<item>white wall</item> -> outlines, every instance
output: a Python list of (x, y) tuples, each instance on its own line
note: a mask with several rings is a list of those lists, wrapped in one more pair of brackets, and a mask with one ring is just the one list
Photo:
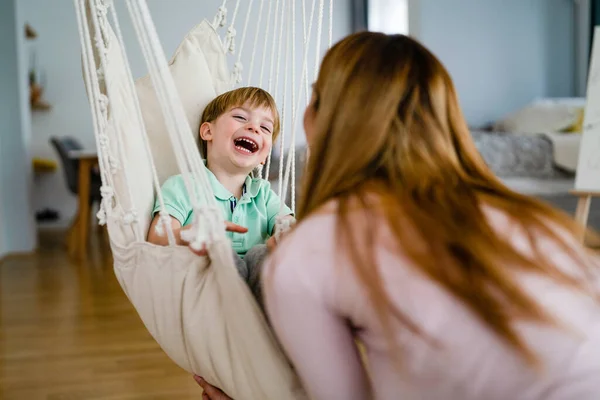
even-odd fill
[[(38, 65), (44, 70), (47, 82), (45, 97), (54, 106), (50, 112), (35, 112), (33, 118), (31, 148), (34, 155), (58, 159), (48, 142), (50, 136), (71, 135), (80, 139), (85, 146), (95, 148), (90, 113), (81, 76), (79, 38), (72, 0), (54, 0), (50, 6), (48, 0), (18, 0), (18, 6), (23, 18), (31, 23), (39, 33), (36, 43)], [(223, 0), (146, 0), (167, 57), (171, 55), (186, 33), (204, 17), (212, 19)], [(67, 192), (63, 175), (61, 170), (54, 174), (38, 180), (35, 190), (35, 209), (49, 207), (59, 210), (66, 224), (76, 210), (76, 198)], [(146, 69), (124, 1), (116, 0), (117, 9), (133, 73), (136, 78), (145, 74)], [(334, 41), (349, 33), (351, 24), (349, 0), (334, 0)], [(258, 15), (259, 0), (255, 0), (247, 35), (247, 49), (251, 48)], [(243, 5), (239, 12), (237, 28), (238, 46), (241, 37), (247, 1), (242, 1)], [(298, 46), (296, 59), (299, 73), (301, 61), (302, 30), (296, 32)], [(309, 60), (309, 73), (313, 80), (315, 55), (311, 52)], [(249, 67), (249, 52), (245, 52), (242, 60), (247, 72)], [(296, 20), (302, 22), (300, 2), (296, 1), (297, 7)], [(229, 21), (233, 12), (233, 1), (229, 1)], [(327, 25), (323, 26), (323, 37), (328, 38)], [(297, 132), (298, 142), (303, 140), (302, 132)], [(324, 52), (327, 44), (325, 39), (320, 54)], [(261, 23), (264, 31), (265, 17)], [(316, 34), (316, 25), (313, 30)], [(281, 96), (276, 100), (281, 101)]]
[(26, 76), (21, 71), (20, 65), (21, 57), (20, 49), (23, 41), (23, 27), (15, 22), (18, 20), (15, 5), (15, 0), (0, 0), (0, 70), (0, 138), (0, 257), (13, 252), (25, 252), (32, 251), (36, 245), (36, 237), (30, 203), (31, 166), (25, 147), (25, 140), (29, 126), (25, 121), (26, 97), (27, 95), (25, 81)]
[(570, 0), (504, 0), (500, 1), (484, 0), (411, 0), (409, 30), (438, 56), (451, 73), (458, 91), (465, 116), (471, 125), (477, 126), (493, 121), (539, 97), (565, 97), (575, 95), (574, 2)]

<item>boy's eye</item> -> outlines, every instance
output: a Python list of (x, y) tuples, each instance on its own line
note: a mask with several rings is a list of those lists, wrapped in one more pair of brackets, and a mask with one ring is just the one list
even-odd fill
[(262, 129), (265, 131), (270, 134), (271, 132), (271, 131), (268, 127), (264, 126), (262, 126)]
[(246, 121), (246, 118), (240, 115), (234, 115), (234, 119), (235, 118), (242, 121)]

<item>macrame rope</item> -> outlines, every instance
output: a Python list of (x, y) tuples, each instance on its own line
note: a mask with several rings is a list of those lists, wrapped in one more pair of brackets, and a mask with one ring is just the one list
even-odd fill
[[(263, 82), (263, 78), (265, 63), (266, 65), (265, 59), (267, 51), (268, 42), (270, 30), (271, 22), (271, 17), (272, 1), (268, 0), (268, 8), (265, 31), (263, 45), (262, 61), (261, 63), (259, 75), (258, 86), (262, 88)], [(248, 79), (248, 84), (250, 84), (250, 79), (252, 79), (252, 75), (254, 68), (255, 57), (255, 53), (258, 47), (258, 40), (260, 29), (262, 14), (265, 0), (261, 0), (260, 12), (259, 19), (259, 24), (256, 30), (254, 40), (254, 50), (253, 55), (251, 61), (250, 69)]]
[[(253, 2), (255, 0), (249, 0), (247, 12), (241, 39), (240, 46), (238, 53), (237, 60), (234, 65), (234, 70), (233, 74), (236, 83), (242, 83), (242, 75), (243, 65), (241, 59), (244, 48), (246, 37), (247, 30), (251, 14)], [(256, 46), (254, 46), (254, 50), (252, 54), (252, 60), (254, 57), (255, 52)], [(260, 19), (260, 13), (259, 15), (259, 21)], [(257, 29), (258, 32), (258, 26)]]
[[(307, 40), (304, 46), (303, 63), (303, 69), (301, 75), (302, 79), (308, 80), (307, 70), (308, 68), (308, 64), (307, 60), (311, 34), (314, 21), (313, 21), (315, 6), (315, 0), (313, 0), (313, 3), (311, 11), (311, 16), (309, 22), (308, 29)], [(295, 149), (290, 150), (294, 156), (293, 158), (288, 157), (288, 161), (286, 171), (286, 177), (290, 177), (289, 176), (289, 171), (293, 165), (292, 161), (295, 157)], [(301, 105), (300, 99), (299, 97), (297, 103), (292, 107), (295, 107), (295, 113), (298, 114), (300, 105)], [(281, 192), (282, 203), (285, 203), (285, 198), (287, 193), (285, 189), (282, 194)], [(292, 182), (292, 187), (293, 195), (295, 198), (295, 182)], [(286, 184), (283, 188), (287, 188), (287, 178), (286, 179)], [(320, 15), (321, 19), (323, 16), (321, 13)]]
[(324, 10), (324, 0), (319, 0), (319, 12), (317, 32), (316, 41), (315, 65), (314, 72), (314, 79), (317, 79), (320, 62), (320, 54), (321, 40), (323, 20)]
[[(280, 145), (279, 176), (278, 188), (279, 188), (278, 194), (281, 196), (283, 186), (283, 171), (282, 166), (284, 155), (285, 131), (285, 125), (283, 122), (281, 125)], [(275, 98), (278, 98), (280, 64), (281, 46), (282, 48), (283, 39), (279, 41), (278, 52), (279, 57), (277, 62), (276, 75)], [(281, 118), (282, 122), (285, 121), (286, 93), (288, 73), (284, 74), (284, 84)], [(288, 69), (289, 46), (287, 46), (289, 39), (289, 24), (288, 22), (286, 33), (286, 43), (284, 67), (287, 72)], [(281, 16), (280, 33), (280, 37), (283, 38), (283, 31), (286, 7), (286, 0), (283, 0)]]
[[(204, 242), (220, 240), (224, 234), (223, 222), (219, 223), (221, 215), (214, 204), (215, 200), (211, 190), (204, 166), (197, 152), (192, 151), (196, 148), (191, 137), (191, 132), (181, 107), (172, 108), (179, 100), (156, 33), (153, 29), (148, 33), (148, 26), (153, 27), (147, 8), (139, 10), (132, 8), (132, 18), (136, 26), (147, 30), (140, 33), (142, 48), (148, 56), (151, 70), (156, 70), (156, 63), (162, 63), (160, 73), (151, 73), (159, 99), (165, 106), (165, 115), (178, 163), (191, 200), (195, 218), (196, 231), (186, 231), (187, 235), (182, 234), (183, 239), (189, 241), (192, 248), (199, 249)], [(201, 199), (209, 206), (201, 209)], [(191, 170), (189, 172), (185, 167), (186, 160)], [(152, 47), (148, 47), (148, 39), (152, 42)], [(200, 182), (200, 187), (191, 184)], [(190, 173), (194, 180), (190, 182)]]
[[(305, 84), (305, 89), (306, 103), (310, 102), (310, 96), (308, 76), (308, 52), (309, 44), (311, 40), (312, 28), (314, 20), (314, 16), (316, 4), (316, 0), (313, 0), (309, 19), (308, 32), (304, 36), (304, 46), (303, 63), (303, 67), (301, 75), (301, 80), (303, 80)], [(306, 27), (304, 27), (304, 31), (306, 31)]]
[[(265, 0), (261, 0), (259, 8), (258, 20), (257, 20), (255, 33), (253, 42), (251, 58), (250, 65), (248, 73), (248, 87), (251, 81), (254, 69), (255, 58), (258, 45), (258, 39), (262, 21), (262, 17), (264, 5)], [(248, 12), (248, 17), (250, 14)]]
[(197, 147), (189, 143), (192, 137), (189, 126), (181, 108), (175, 106), (179, 101), (177, 93), (156, 33), (150, 20), (149, 13), (144, 4), (128, 0), (130, 11), (143, 52), (150, 69), (150, 73), (159, 101), (162, 105), (169, 134), (174, 147), (176, 158), (194, 208), (199, 209), (202, 201), (210, 203), (215, 201), (213, 196), (208, 196), (206, 190), (198, 191), (195, 185), (191, 184), (189, 174), (198, 178), (195, 182), (199, 181), (204, 188), (210, 188), (210, 184), (203, 168), (194, 163), (194, 155), (199, 160), (199, 155), (190, 149)]
[[(302, 20), (303, 42), (303, 48), (306, 47), (307, 40), (306, 13), (306, 0), (302, 0)], [(308, 80), (306, 80), (305, 89), (305, 96), (307, 103), (309, 100), (309, 89)], [(301, 81), (302, 81), (304, 77), (302, 76), (300, 77)]]
[[(102, 36), (101, 27), (103, 25), (106, 32), (108, 28), (107, 9), (107, 4), (102, 4), (102, 0), (91, 0), (95, 2), (97, 9), (102, 12), (91, 12), (92, 20), (94, 25), (96, 38), (96, 44), (99, 46), (98, 51), (101, 67), (105, 72), (107, 67), (106, 48), (102, 45), (101, 34)], [(122, 164), (122, 170), (124, 174), (126, 182), (131, 182), (129, 172), (128, 159), (125, 155), (121, 132), (116, 131), (119, 127), (113, 126), (115, 130), (115, 135), (119, 162)], [(133, 204), (133, 194), (131, 190), (131, 185), (126, 185), (126, 189), (130, 200), (131, 205), (130, 209), (125, 211), (124, 217), (124, 222), (128, 223), (137, 222), (137, 212)], [(106, 87), (108, 98), (114, 97), (112, 90), (112, 85), (107, 84)], [(142, 239), (145, 235), (136, 228), (135, 233), (138, 239)], [(105, 130), (97, 139), (105, 138), (108, 142), (108, 137)], [(113, 109), (112, 112), (117, 115), (125, 110)], [(105, 143), (106, 149), (108, 149), (109, 155), (112, 155), (109, 144)], [(108, 114), (106, 113), (103, 117), (108, 124)], [(102, 5), (102, 7), (97, 6)]]
[[(295, 4), (292, 7), (291, 19), (292, 31), (292, 43), (291, 47), (292, 57), (292, 61), (291, 82), (292, 86), (291, 94), (292, 98), (291, 103), (292, 120), (291, 121), (291, 136), (288, 157), (288, 164), (285, 173), (285, 177), (283, 181), (284, 187), (288, 188), (288, 179), (291, 172), (292, 178), (292, 182), (294, 181), (295, 175), (293, 168), (295, 153), (296, 114), (296, 110), (294, 106), (296, 102), (295, 66), (296, 60), (295, 53), (296, 47), (295, 45), (296, 41), (295, 20), (296, 16), (295, 11)], [(291, 205), (291, 209), (295, 214), (295, 200), (294, 198), (295, 186), (292, 186)], [(285, 195), (284, 195), (281, 202), (282, 212), (285, 202)], [(292, 166), (290, 166), (289, 159), (292, 159)]]
[(329, 0), (329, 30), (328, 47), (329, 49), (332, 45), (333, 37), (333, 4), (334, 0)]
[[(270, 68), (269, 73), (268, 88), (268, 92), (272, 94), (273, 81), (273, 77), (275, 74), (274, 68), (275, 60), (275, 52), (277, 41), (277, 37), (276, 33), (279, 14), (278, 15), (280, 0), (275, 0), (276, 2), (275, 9), (274, 13), (275, 13), (273, 29), (273, 38), (271, 51)], [(280, 57), (280, 54), (277, 54), (278, 58)], [(281, 39), (281, 36), (278, 37)]]
[(239, 7), (241, 0), (237, 0), (232, 18), (231, 23), (227, 31), (225, 42), (225, 47), (230, 53), (235, 54), (235, 43), (236, 31), (234, 26), (236, 18), (238, 13)]
[[(99, 106), (99, 96), (100, 91), (97, 70), (93, 56), (91, 37), (87, 20), (84, 0), (74, 0), (78, 26), (81, 33), (80, 39), (82, 50), (82, 60), (84, 68), (84, 77), (87, 87), (90, 88), (89, 101), (90, 107), (92, 111), (92, 119), (99, 156), (98, 158), (101, 172), (101, 183), (103, 188), (107, 188), (107, 182), (110, 178), (107, 173), (104, 159), (105, 155), (100, 148), (98, 138), (101, 133), (103, 128), (100, 124), (99, 117), (101, 113)], [(107, 207), (103, 203), (100, 207)], [(104, 194), (108, 194), (106, 189)], [(104, 210), (108, 212), (111, 210)]]
[[(195, 191), (200, 201), (196, 204), (199, 208), (202, 201), (211, 207), (216, 207), (216, 202), (212, 193), (210, 182), (206, 173), (206, 169), (198, 153), (193, 136), (182, 108), (176, 106), (181, 104), (161, 46), (145, 2), (140, 2), (139, 16), (145, 30), (142, 35), (143, 40), (150, 40), (151, 45), (150, 50), (151, 59), (160, 66), (160, 73), (155, 76), (157, 83), (155, 83), (161, 93), (164, 93), (169, 97), (162, 100), (166, 102), (169, 112), (166, 113), (176, 129), (172, 129), (176, 142), (180, 144), (179, 151), (176, 151), (177, 158), (185, 160), (189, 164), (192, 176), (196, 182), (200, 181), (201, 187), (204, 190)], [(187, 170), (182, 167), (182, 173), (185, 179)]]
[(150, 161), (150, 165), (154, 190), (156, 194), (160, 209), (159, 211), (160, 223), (156, 225), (157, 233), (162, 236), (166, 231), (169, 245), (176, 245), (176, 240), (173, 231), (170, 217), (167, 213), (154, 160), (144, 122), (139, 100), (133, 79), (133, 77), (122, 34), (118, 17), (113, 6), (111, 13), (116, 35), (120, 44), (121, 52), (121, 56), (123, 60), (126, 72), (129, 79), (127, 79), (127, 87), (128, 93), (134, 98), (135, 116), (137, 125), (141, 127), (141, 135), (146, 155)]
[[(179, 100), (178, 95), (156, 32), (150, 18), (149, 11), (145, 3), (131, 0), (126, 1), (145, 57), (150, 70), (150, 74), (160, 103), (163, 109), (168, 132), (175, 151), (176, 159), (189, 195), (195, 215), (196, 223), (196, 231), (191, 246), (197, 249), (208, 240), (214, 240), (225, 237), (224, 222), (218, 220), (223, 218), (216, 209), (214, 196), (209, 196), (208, 193), (212, 193), (207, 175), (198, 153), (191, 150), (196, 149), (189, 126)], [(201, 212), (201, 200), (205, 200), (208, 207)], [(209, 218), (205, 218), (198, 224), (198, 219), (211, 213), (216, 214)], [(200, 183), (199, 188), (191, 183)], [(194, 181), (190, 181), (190, 172)]]
[(226, 4), (227, 0), (223, 0), (222, 4), (218, 9), (217, 13), (213, 20), (212, 25), (215, 30), (218, 30), (218, 28), (225, 26), (226, 22), (226, 17), (227, 13)]
[[(285, 18), (286, 4), (286, 0), (281, 0), (281, 11), (279, 29), (279, 33), (277, 36), (279, 39), (277, 49), (277, 56), (275, 68), (275, 79), (274, 98), (279, 100), (279, 89), (281, 82), (280, 78), (282, 50), (282, 45), (284, 41), (284, 32), (283, 30)], [(285, 104), (282, 103), (281, 114), (280, 154), (282, 154), (285, 137), (285, 121), (284, 117), (285, 111)], [(270, 170), (270, 166), (272, 159), (272, 153), (273, 149), (272, 147), (267, 162), (267, 174)], [(281, 189), (281, 179), (279, 185)]]
[[(281, 35), (276, 35), (278, 19), (279, 19), (279, 8), (280, 0), (276, 0), (276, 4), (274, 14), (275, 14), (273, 28), (273, 38), (271, 51), (270, 68), (268, 86), (268, 92), (273, 93), (272, 89), (273, 81), (273, 77), (275, 74), (274, 70), (276, 54), (275, 51), (277, 41), (277, 37), (279, 37), (280, 41), (282, 40)], [(267, 158), (266, 168), (263, 170), (267, 177), (270, 175), (270, 169), (271, 165), (273, 148), (272, 147)], [(277, 54), (277, 60), (279, 61), (281, 56), (280, 51)], [(282, 122), (280, 125), (280, 129), (282, 129), (283, 125), (283, 121), (280, 119)], [(263, 56), (263, 61), (266, 54), (266, 52)], [(276, 64), (279, 65), (279, 62)]]

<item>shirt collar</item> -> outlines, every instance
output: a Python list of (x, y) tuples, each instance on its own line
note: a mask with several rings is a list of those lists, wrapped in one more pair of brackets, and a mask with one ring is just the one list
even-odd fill
[[(211, 170), (207, 168), (206, 170), (215, 196), (220, 200), (227, 200), (234, 197), (232, 193), (227, 190), (216, 177)], [(253, 198), (258, 194), (260, 188), (260, 184), (254, 179), (249, 175), (245, 178), (244, 187), (242, 193), (242, 200), (244, 197)], [(206, 166), (206, 160), (203, 160), (203, 161)]]

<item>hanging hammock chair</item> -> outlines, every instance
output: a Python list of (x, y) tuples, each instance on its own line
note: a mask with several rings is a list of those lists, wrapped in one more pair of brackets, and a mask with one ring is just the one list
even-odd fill
[[(91, 109), (102, 180), (102, 203), (98, 216), (102, 224), (107, 223), (116, 277), (150, 333), (170, 358), (186, 371), (200, 375), (236, 399), (304, 399), (306, 395), (270, 329), (261, 309), (235, 268), (230, 243), (225, 234), (223, 216), (217, 207), (197, 145), (197, 131), (202, 110), (216, 96), (243, 82), (242, 53), (254, 0), (248, 0), (240, 48), (237, 53), (235, 22), (240, 12), (240, 0), (235, 1), (231, 22), (223, 40), (218, 31), (225, 26), (228, 12), (225, 0), (212, 21), (203, 20), (187, 34), (169, 62), (164, 55), (145, 0), (126, 0), (127, 7), (149, 71), (148, 75), (133, 81), (115, 8), (110, 0), (74, 0), (81, 40), (83, 75)], [(302, 67), (300, 75), (296, 78), (296, 2), (292, 0), (260, 0), (247, 84), (257, 79), (254, 75), (256, 48), (262, 45), (262, 60), (256, 86), (265, 87), (280, 104), (282, 119), (279, 172), (279, 192), (283, 204), (290, 185), (292, 210), (294, 206), (294, 147), (297, 115), (302, 101), (309, 99), (307, 58), (316, 6), (313, 0), (308, 18), (306, 3), (302, 0)], [(163, 233), (169, 237), (170, 246), (157, 246), (146, 242), (154, 201), (158, 201), (164, 209), (160, 188), (165, 179), (178, 173), (182, 174), (192, 203), (195, 218), (187, 239), (192, 247), (207, 244), (209, 258), (196, 256), (186, 246), (176, 246), (167, 215), (161, 212)], [(319, 0), (316, 38), (321, 38), (325, 0)], [(291, 145), (284, 168), (284, 140), (286, 130), (291, 131)], [(332, 4), (329, 0), (329, 45), (331, 41)], [(279, 90), (279, 70), (284, 74), (283, 90)], [(232, 73), (227, 65), (232, 54), (234, 59)], [(316, 61), (320, 51), (320, 40), (316, 40)]]

